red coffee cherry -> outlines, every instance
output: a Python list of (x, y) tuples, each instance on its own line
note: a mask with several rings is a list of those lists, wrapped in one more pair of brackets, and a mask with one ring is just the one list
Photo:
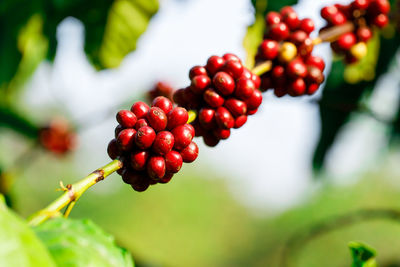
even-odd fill
[(117, 125), (114, 132), (115, 134), (115, 138), (117, 138), (120, 132), (124, 129), (121, 125)]
[(233, 93), (235, 88), (235, 84), (234, 80), (228, 73), (224, 72), (219, 72), (215, 74), (213, 78), (213, 83), (219, 93), (225, 96), (229, 95)]
[(269, 28), (268, 36), (273, 39), (278, 41), (285, 40), (289, 35), (289, 30), (288, 26), (284, 23), (280, 22), (271, 26), (270, 30)]
[(181, 169), (183, 162), (183, 161), (182, 157), (180, 153), (176, 151), (171, 151), (165, 155), (165, 159), (166, 171), (170, 173), (176, 173)]
[(142, 118), (146, 116), (150, 108), (149, 107), (146, 103), (139, 101), (132, 105), (131, 110), (136, 116), (138, 120), (139, 119)]
[(209, 75), (213, 75), (212, 76), (222, 68), (225, 62), (225, 61), (222, 57), (216, 56), (211, 56), (208, 60), (205, 68), (206, 68), (207, 71)]
[(229, 59), (231, 60), (226, 60), (224, 65), (221, 69), (222, 72), (226, 72), (228, 74), (233, 78), (236, 79), (240, 77), (242, 75), (244, 68), (240, 61), (233, 59)]
[(346, 33), (342, 35), (341, 35), (337, 41), (339, 47), (345, 50), (349, 50), (356, 42), (356, 36), (353, 34), (355, 33)]
[(157, 107), (163, 110), (165, 114), (167, 114), (172, 110), (173, 106), (172, 102), (167, 98), (162, 96), (158, 96), (153, 100), (152, 105), (153, 107)]
[(182, 125), (173, 129), (172, 132), (175, 141), (174, 145), (174, 149), (178, 150), (179, 151), (183, 149), (190, 144), (194, 136), (192, 134), (192, 130), (184, 125)]
[(306, 18), (301, 20), (299, 28), (303, 31), (309, 34), (315, 29), (315, 25), (312, 19), (308, 18)]
[(174, 137), (172, 133), (168, 131), (162, 131), (157, 134), (153, 144), (152, 147), (154, 152), (160, 155), (164, 155), (171, 151), (174, 145)]
[(213, 134), (219, 139), (224, 140), (229, 138), (231, 133), (230, 129), (225, 129), (217, 128), (213, 130)]
[(145, 126), (140, 128), (139, 128), (135, 135), (135, 136), (134, 140), (137, 147), (141, 149), (146, 149), (152, 146), (153, 143), (156, 137), (156, 134), (152, 127), (146, 126)]
[(279, 50), (279, 43), (273, 40), (269, 40), (267, 39), (262, 42), (259, 48), (260, 52), (261, 55), (266, 59), (274, 59), (278, 56)]
[(271, 25), (276, 24), (281, 22), (281, 15), (277, 12), (271, 11), (273, 12), (269, 12), (266, 16), (266, 19), (265, 20), (267, 25)]
[(247, 111), (247, 106), (245, 102), (239, 100), (234, 98), (229, 98), (231, 99), (226, 100), (224, 105), (230, 112), (234, 117), (239, 117), (237, 116), (245, 115)]
[(241, 78), (238, 80), (237, 80), (235, 92), (235, 96), (240, 99), (243, 100), (244, 100), (250, 97), (253, 93), (256, 87), (256, 86), (252, 80), (251, 79)]
[(140, 129), (140, 128), (145, 126), (149, 126), (149, 125), (146, 119), (142, 118), (143, 119), (140, 119), (136, 122), (135, 127), (136, 130)]
[(207, 89), (204, 94), (203, 96), (206, 103), (212, 107), (216, 108), (217, 107), (222, 106), (224, 102), (225, 101), (223, 97), (217, 93), (214, 89)]
[(127, 128), (133, 128), (136, 123), (137, 119), (136, 115), (132, 112), (128, 110), (122, 110), (118, 112), (116, 118), (118, 122), (122, 127)]
[(195, 66), (193, 67), (192, 67), (189, 73), (189, 78), (192, 79), (196, 76), (205, 75), (207, 75), (207, 72), (205, 68), (201, 66)]
[(146, 117), (146, 118), (149, 123), (149, 124), (156, 132), (161, 131), (165, 129), (167, 125), (167, 117), (163, 110), (157, 107), (151, 107)]
[(216, 122), (220, 128), (227, 129), (233, 128), (234, 124), (234, 119), (231, 113), (224, 107), (218, 107), (215, 113), (215, 118)]
[(149, 158), (147, 165), (147, 172), (150, 178), (154, 180), (157, 180), (162, 178), (165, 174), (166, 170), (165, 161), (163, 157), (159, 156), (153, 156)]
[(189, 117), (186, 109), (181, 107), (176, 107), (168, 113), (167, 117), (168, 121), (167, 128), (170, 130), (174, 129), (176, 127), (184, 124), (188, 121), (188, 117)]
[(198, 156), (199, 150), (197, 145), (193, 142), (192, 141), (189, 145), (182, 150), (180, 152), (183, 162), (190, 163), (194, 161)]
[(215, 110), (211, 108), (204, 108), (200, 110), (198, 114), (198, 120), (202, 126), (206, 129), (210, 129), (215, 128)]
[(120, 152), (117, 143), (116, 139), (112, 139), (109, 143), (107, 148), (107, 152), (109, 156), (112, 160), (116, 159), (119, 156)]
[(150, 155), (150, 153), (146, 150), (138, 150), (140, 151), (135, 151), (131, 153), (131, 158), (130, 156), (131, 161), (130, 162), (133, 169), (138, 171), (143, 170), (145, 170), (148, 159)]
[(250, 98), (245, 101), (245, 102), (247, 106), (247, 110), (248, 110), (247, 114), (249, 114), (249, 111), (254, 110), (255, 110), (261, 105), (262, 101), (262, 95), (260, 91), (259, 90), (255, 90)]
[(190, 87), (193, 92), (197, 94), (201, 94), (202, 93), (208, 88), (210, 84), (210, 80), (208, 76), (206, 75), (199, 75), (192, 78), (191, 87)]
[(136, 133), (136, 130), (129, 128), (130, 129), (125, 129), (121, 131), (118, 135), (117, 139), (117, 143), (120, 149), (124, 151), (127, 151), (131, 149), (134, 144), (134, 137)]
[(241, 116), (240, 116), (236, 118), (235, 119), (234, 129), (235, 127), (236, 129), (242, 127), (247, 121), (247, 115), (243, 115)]

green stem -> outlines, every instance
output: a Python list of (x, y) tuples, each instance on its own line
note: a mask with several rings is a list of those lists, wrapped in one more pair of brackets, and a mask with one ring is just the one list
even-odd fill
[[(67, 185), (64, 189), (65, 193), (51, 203), (45, 208), (32, 215), (28, 220), (29, 224), (32, 226), (36, 226), (47, 220), (55, 215), (58, 215), (61, 209), (62, 209), (71, 203), (72, 204), (71, 208), (73, 207), (73, 203), (77, 201), (85, 191), (95, 184), (101, 181), (114, 172), (123, 167), (123, 163), (117, 159), (98, 169), (87, 176), (81, 180), (71, 185)], [(67, 212), (70, 213), (70, 208)]]

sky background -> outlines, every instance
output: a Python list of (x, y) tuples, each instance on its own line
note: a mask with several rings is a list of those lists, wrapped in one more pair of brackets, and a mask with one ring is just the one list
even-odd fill
[[(136, 51), (127, 56), (118, 69), (96, 72), (87, 60), (83, 51), (84, 28), (80, 22), (72, 18), (66, 19), (59, 27), (57, 35), (59, 44), (54, 64), (43, 63), (36, 72), (26, 91), (25, 98), (33, 108), (48, 105), (61, 108), (77, 121), (82, 121), (86, 118), (102, 118), (103, 112), (111, 109), (116, 114), (115, 106), (122, 102), (134, 102), (134, 97), (151, 88), (156, 81), (163, 80), (178, 88), (189, 85), (188, 72), (193, 65), (205, 64), (209, 56), (232, 52), (244, 58), (246, 54), (241, 44), (247, 25), (251, 24), (253, 18), (249, 0), (219, 0), (183, 1), (163, 0), (159, 11), (140, 40)], [(296, 98), (286, 97), (279, 99), (268, 93), (264, 94), (264, 102), (258, 113), (250, 118), (244, 127), (233, 132), (229, 140), (221, 142), (216, 148), (207, 148), (199, 139), (200, 155), (195, 164), (185, 165), (183, 169), (202, 170), (210, 168), (228, 179), (232, 192), (243, 202), (254, 208), (266, 208), (279, 211), (296, 204), (318, 186), (312, 179), (311, 158), (316, 145), (320, 129), (318, 107), (311, 101), (321, 95), (319, 91), (315, 96)], [(345, 184), (354, 182), (365, 167), (371, 168), (378, 158), (385, 141), (386, 127), (373, 119), (361, 115), (340, 134), (340, 140), (331, 151), (328, 160), (328, 173), (332, 181)], [(113, 115), (104, 120), (97, 120), (95, 125), (80, 133), (80, 147), (76, 154), (76, 163), (86, 160), (86, 172), (108, 161), (105, 149), (108, 142), (113, 136), (113, 128), (116, 123)], [(370, 105), (373, 110), (385, 117), (392, 117), (398, 91), (392, 79), (398, 79), (395, 74), (400, 68), (395, 65), (391, 74), (381, 81)], [(319, 14), (320, 6), (335, 2), (345, 3), (350, 1), (327, 0), (321, 1), (303, 0), (295, 7), (301, 18), (308, 17), (314, 18), (318, 29), (324, 24)], [(317, 46), (314, 53), (324, 58), (330, 67), (331, 54), (327, 44)]]

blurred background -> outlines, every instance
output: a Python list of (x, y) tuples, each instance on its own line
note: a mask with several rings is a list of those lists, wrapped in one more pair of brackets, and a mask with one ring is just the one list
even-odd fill
[[(144, 266), (279, 266), (288, 238), (318, 222), (361, 209), (374, 208), (400, 208), (400, 153), (397, 137), (400, 132), (399, 91), (399, 36), (391, 24), (371, 41), (368, 58), (348, 68), (339, 61), (333, 62), (329, 44), (318, 45), (314, 53), (325, 58), (327, 65), (325, 87), (312, 97), (293, 98), (289, 97), (277, 98), (270, 92), (266, 92), (261, 110), (239, 131), (234, 131), (229, 141), (222, 142), (215, 148), (206, 147), (199, 139), (200, 156), (195, 164), (185, 164), (182, 171), (167, 185), (154, 186), (144, 193), (136, 193), (115, 174), (86, 193), (71, 214), (71, 218), (90, 218), (116, 237), (119, 244), (131, 251), (138, 264)], [(268, 1), (267, 9), (260, 11), (253, 7), (262, 1), (238, 0), (164, 0), (72, 1), (61, 0), (43, 1), (7, 1), (0, 2), (0, 175), (0, 189), (15, 210), (25, 217), (42, 208), (61, 193), (55, 191), (59, 182), (72, 183), (109, 161), (106, 151), (107, 144), (114, 134), (116, 112), (138, 100), (146, 100), (147, 93), (159, 81), (168, 82), (173, 88), (181, 88), (189, 84), (188, 72), (191, 66), (205, 64), (209, 56), (233, 52), (245, 60), (247, 53), (242, 43), (249, 27), (265, 10), (277, 10), (285, 4), (293, 4), (300, 17), (312, 17), (318, 29), (324, 26), (318, 10), (329, 4), (351, 2), (342, 0), (302, 0)], [(347, 244), (352, 240), (363, 241), (378, 250), (378, 262), (383, 266), (400, 266), (400, 225), (383, 220), (360, 223), (333, 231), (314, 239), (295, 251), (288, 251), (297, 260), (295, 266), (349, 266), (350, 260)]]

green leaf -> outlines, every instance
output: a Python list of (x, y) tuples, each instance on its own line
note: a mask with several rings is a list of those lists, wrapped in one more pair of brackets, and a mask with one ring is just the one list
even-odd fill
[(350, 242), (348, 246), (349, 246), (351, 253), (353, 261), (351, 266), (354, 267), (376, 267), (377, 265), (376, 260), (375, 258), (376, 254), (375, 250), (361, 243), (357, 242)]
[[(349, 83), (344, 79), (345, 65), (341, 60), (337, 61), (332, 64), (331, 72), (328, 77), (326, 85), (323, 91), (322, 97), (319, 103), (321, 123), (321, 135), (316, 149), (314, 154), (313, 165), (315, 170), (319, 171), (323, 166), (326, 155), (328, 151), (334, 143), (339, 132), (349, 119), (354, 112), (362, 111), (363, 107), (362, 103), (362, 99), (372, 92), (375, 87), (377, 81), (382, 75), (386, 73), (390, 65), (394, 58), (400, 43), (400, 36), (396, 35), (389, 39), (384, 38), (382, 33), (379, 39), (379, 48), (378, 53), (372, 50), (367, 53), (373, 53), (377, 60), (376, 65), (374, 69), (375, 75), (372, 79), (368, 79), (355, 84)], [(370, 61), (366, 61), (365, 64), (369, 64)]]
[(278, 1), (258, 0), (251, 0), (251, 3), (254, 9), (254, 17), (255, 15), (254, 23), (248, 27), (247, 32), (245, 36), (243, 41), (243, 45), (247, 53), (245, 64), (248, 68), (252, 68), (255, 62), (254, 58), (257, 52), (257, 49), (260, 43), (262, 42), (265, 29), (265, 24), (264, 19), (267, 12), (274, 11), (279, 11), (282, 7), (297, 4), (298, 0), (282, 0)]
[(41, 128), (25, 116), (10, 108), (6, 107), (0, 105), (0, 128), (5, 127), (13, 130), (17, 132), (26, 137), (36, 139), (38, 138), (39, 130)]
[(115, 266), (133, 266), (133, 262), (131, 256), (127, 251), (116, 246), (115, 242), (113, 237), (106, 233), (96, 225), (90, 221), (86, 220), (74, 220), (61, 218), (57, 218), (46, 222), (34, 228), (38, 236), (47, 247), (56, 262), (58, 266), (72, 266), (79, 267), (94, 266), (98, 267)]
[(23, 220), (18, 217), (6, 207), (2, 196), (0, 194), (0, 266), (12, 266), (31, 267), (42, 266), (46, 267), (51, 266), (56, 266), (49, 253), (41, 242), (34, 233)]

